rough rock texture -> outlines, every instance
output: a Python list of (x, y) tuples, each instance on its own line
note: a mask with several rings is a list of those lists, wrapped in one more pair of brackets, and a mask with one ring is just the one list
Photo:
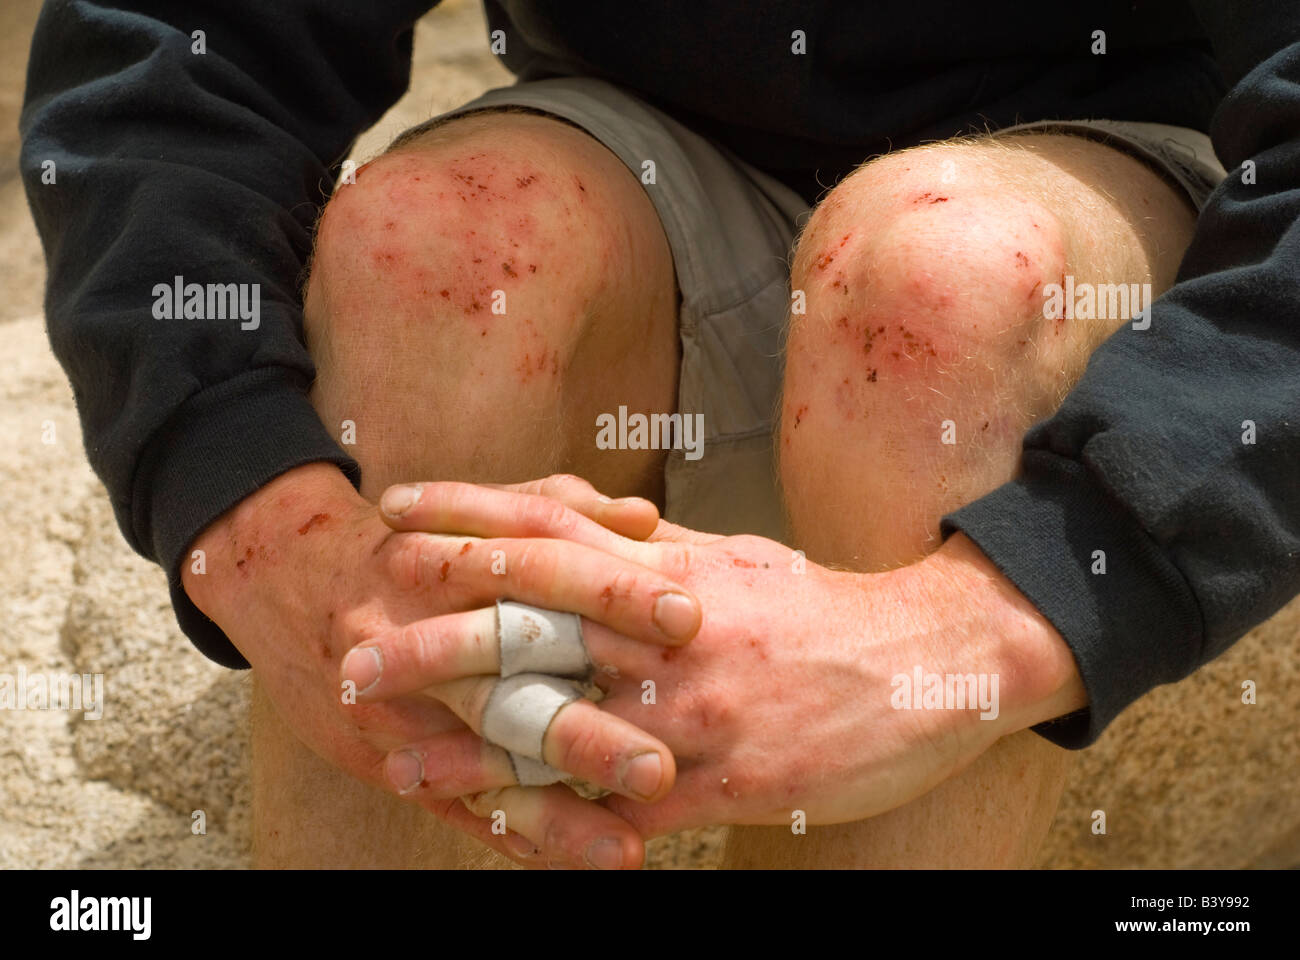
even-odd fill
[[(129, 551), (116, 528), (105, 493), (85, 462), (70, 390), (47, 345), (41, 317), (10, 319), (0, 327), (1, 396), (0, 429), (9, 441), (0, 454), (0, 482), (7, 493), (3, 514), (5, 548), (0, 551), (0, 672), (103, 674), (104, 708), (99, 720), (73, 712), (23, 710), (3, 713), (0, 740), (0, 866), (215, 867), (242, 865), (247, 841), (247, 788), (245, 679), (198, 658), (172, 622), (163, 573)], [(192, 833), (191, 813), (205, 811), (206, 835)]]
[[(37, 3), (17, 0), (0, 7), (0, 278), (0, 487), (0, 612), (0, 671), (103, 673), (107, 706), (100, 720), (60, 711), (0, 713), (0, 867), (237, 867), (247, 865), (249, 791), (246, 740), (247, 676), (217, 668), (192, 650), (171, 619), (163, 574), (128, 550), (115, 527), (106, 496), (86, 464), (70, 390), (46, 343), (40, 311), (43, 280), (39, 246), (16, 175), (16, 123), (26, 46)], [(1156, 691), (1122, 716), (1096, 747), (1083, 753), (1043, 853), (1046, 866), (1300, 866), (1300, 605), (1296, 603), (1181, 686)], [(406, 127), (510, 79), (486, 50), (480, 11), (470, 0), (453, 0), (420, 23), (412, 90), (357, 146), (355, 157), (368, 158)], [(650, 864), (661, 867), (713, 865), (725, 832), (715, 828), (652, 841)], [(1240, 683), (1250, 678), (1258, 687), (1258, 704), (1242, 705)], [(1107, 835), (1090, 832), (1097, 808), (1106, 811)], [(206, 813), (206, 836), (190, 830), (195, 809)]]
[[(1238, 642), (1225, 654), (1179, 684), (1155, 689), (1121, 715), (1092, 748), (1082, 752), (1040, 858), (1042, 865), (1065, 867), (1300, 867), (1300, 603), (1298, 599)], [(1092, 833), (1095, 809), (1105, 811), (1106, 835)], [(1243, 704), (1243, 681), (1254, 681), (1256, 704)]]

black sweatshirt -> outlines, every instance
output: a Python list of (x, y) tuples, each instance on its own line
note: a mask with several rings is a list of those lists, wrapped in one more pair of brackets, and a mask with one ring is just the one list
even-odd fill
[[(1057, 415), (1029, 432), (1019, 478), (945, 519), (944, 530), (963, 529), (1058, 628), (1073, 650), (1091, 699), (1089, 710), (1038, 730), (1064, 746), (1086, 746), (1133, 699), (1208, 662), (1300, 590), (1300, 52), (1300, 4), (1289, 0), (1161, 2), (802, 2), (493, 2), (487, 4), (491, 28), (505, 31), (507, 66), (523, 77), (594, 74), (627, 86), (813, 198), (814, 191), (876, 152), (1022, 120), (1095, 117), (1208, 128), (1229, 175), (1203, 213), (1174, 288), (1155, 302), (1145, 332), (1126, 325), (1102, 346)], [(49, 264), (47, 315), (51, 342), (73, 385), (90, 461), (108, 488), (122, 530), (133, 547), (168, 570), (179, 624), (206, 655), (228, 666), (247, 665), (226, 638), (184, 595), (178, 574), (189, 544), (211, 520), (285, 470), (313, 461), (334, 461), (357, 483), (359, 470), (330, 436), (305, 397), (314, 369), (304, 345), (296, 283), (309, 252), (312, 225), (351, 142), (405, 91), (415, 22), (428, 0), (122, 0), (53, 0), (42, 13), (34, 39), (23, 118), (22, 173)], [(239, 320), (154, 319), (154, 286), (180, 275), (189, 283), (260, 283), (260, 327), (241, 331)], [(1093, 574), (1094, 550), (1105, 550), (1106, 574)], [(207, 53), (194, 54), (192, 31), (203, 30)], [(1106, 54), (1094, 55), (1095, 30), (1105, 31)], [(1253, 184), (1240, 175), (1245, 160), (1256, 165)], [(802, 29), (807, 53), (791, 53)], [(52, 159), (57, 182), (41, 182)]]

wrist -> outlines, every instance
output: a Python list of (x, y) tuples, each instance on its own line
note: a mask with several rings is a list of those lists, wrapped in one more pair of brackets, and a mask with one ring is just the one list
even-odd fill
[(941, 548), (924, 561), (957, 592), (952, 602), (958, 605), (962, 618), (974, 618), (959, 634), (987, 640), (999, 681), (1001, 703), (998, 721), (1002, 736), (1071, 713), (1087, 705), (1087, 694), (1070, 648), (1056, 628), (966, 535), (959, 532), (950, 537)]
[(252, 581), (252, 567), (259, 567), (257, 581), (261, 582), (285, 555), (285, 549), (311, 519), (367, 504), (335, 464), (315, 461), (284, 472), (233, 506), (206, 527), (191, 544), (188, 552), (203, 551), (204, 573), (195, 573), (191, 563), (182, 563), (182, 584), (189, 598), (208, 616), (220, 624), (225, 605), (244, 595), (242, 584)]

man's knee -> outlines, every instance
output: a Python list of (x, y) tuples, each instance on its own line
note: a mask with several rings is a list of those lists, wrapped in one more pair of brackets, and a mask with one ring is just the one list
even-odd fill
[(517, 343), (513, 364), (523, 380), (556, 376), (561, 360), (549, 339), (564, 339), (591, 309), (603, 286), (632, 274), (637, 244), (648, 242), (624, 178), (631, 178), (603, 148), (584, 133), (558, 121), (532, 116), (491, 114), (458, 120), (407, 142), (359, 169), (354, 184), (341, 185), (321, 216), (307, 291), (308, 328), (329, 325), (331, 335), (372, 340), (385, 335), (427, 335), (432, 327), (444, 343), (497, 355)]
[(1043, 201), (1007, 182), (998, 146), (939, 145), (888, 156), (865, 166), (841, 183), (815, 212), (799, 243), (791, 283), (806, 294), (806, 315), (793, 317), (791, 347), (842, 356), (836, 370), (854, 381), (880, 385), (942, 379), (954, 375), (987, 379), (1048, 348), (1062, 328), (1044, 312), (1044, 286), (1061, 282), (1066, 271), (1068, 239), (1060, 221)]
[(1071, 237), (1051, 207), (1034, 192), (1017, 189), (1000, 147), (943, 145), (905, 152), (866, 165), (838, 186), (812, 216), (796, 253), (791, 286), (804, 294), (805, 314), (792, 310), (783, 387), (779, 465), (792, 525), (806, 530), (818, 525), (817, 501), (861, 503), (856, 525), (875, 531), (869, 541), (843, 527), (817, 541), (818, 557), (875, 570), (908, 561), (932, 548), (941, 512), (981, 492), (1003, 475), (1027, 426), (1049, 410), (1060, 388), (1069, 339), (1044, 310), (1043, 286), (1060, 282), (1067, 265)]
[[(319, 373), (311, 395), (323, 420), (335, 430), (344, 419), (356, 423), (353, 454), (367, 467), (367, 478), (428, 475), (430, 449), (438, 448), (443, 468), (499, 481), (582, 467), (596, 413), (626, 403), (630, 409), (670, 409), (675, 388), (676, 310), (671, 253), (654, 208), (634, 175), (595, 139), (566, 123), (530, 114), (490, 113), (458, 119), (403, 143), (358, 171), (355, 184), (341, 185), (320, 220), (305, 300), (306, 339)], [(652, 463), (633, 466), (652, 475)]]

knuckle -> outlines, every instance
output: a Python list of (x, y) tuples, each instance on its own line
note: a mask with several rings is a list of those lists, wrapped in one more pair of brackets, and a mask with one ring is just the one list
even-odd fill
[(556, 816), (549, 807), (550, 801), (542, 801), (547, 805), (547, 809), (543, 816), (544, 825), (543, 832), (544, 838), (543, 849), (562, 854), (570, 853), (577, 844), (578, 836), (578, 828), (563, 816)]
[(335, 618), (341, 642), (335, 649), (350, 650), (357, 646), (370, 641), (383, 640), (387, 631), (387, 626), (384, 620), (376, 618), (363, 608), (357, 608), (348, 611)]
[(638, 573), (624, 566), (615, 566), (608, 575), (605, 586), (601, 593), (601, 598), (607, 609), (615, 603), (626, 604), (633, 600), (641, 585), (642, 578)]
[(572, 492), (584, 492), (591, 487), (585, 480), (572, 473), (558, 473), (547, 477), (543, 487), (544, 492), (548, 494), (561, 494), (567, 491)]
[(728, 538), (728, 545), (740, 553), (752, 554), (762, 551), (769, 542), (758, 536), (750, 534), (741, 534)]
[(690, 577), (694, 564), (693, 551), (682, 545), (666, 543), (658, 546), (660, 552), (657, 567), (667, 578), (680, 582), (684, 582)]
[(530, 500), (525, 508), (525, 522), (534, 534), (547, 534), (559, 536), (565, 536), (573, 530), (575, 519), (573, 512), (562, 502), (548, 497), (537, 497)]
[(475, 499), (481, 492), (477, 486), (453, 481), (442, 481), (427, 484), (424, 505), (431, 520), (437, 522), (449, 516), (456, 516), (472, 510)]
[(507, 569), (510, 582), (516, 589), (524, 590), (545, 591), (555, 576), (556, 562), (551, 544), (538, 541), (515, 541), (513, 561)]
[(415, 590), (424, 586), (428, 579), (428, 572), (432, 565), (435, 545), (431, 538), (418, 534), (404, 534), (392, 539), (393, 545), (389, 551), (387, 569), (391, 579), (402, 590)]
[(398, 635), (395, 652), (400, 660), (410, 660), (422, 668), (431, 669), (439, 667), (444, 660), (445, 648), (445, 639), (441, 631), (428, 621), (416, 621), (402, 627)]
[[(599, 728), (598, 717), (590, 715), (584, 716), (576, 711), (570, 715), (579, 721), (565, 725), (562, 732), (557, 735), (555, 744), (559, 768), (571, 773), (580, 773), (593, 765), (594, 760), (602, 746), (602, 737)], [(571, 710), (573, 705), (568, 705), (564, 710)]]
[(735, 702), (731, 696), (722, 691), (712, 691), (709, 696), (694, 698), (691, 706), (690, 715), (696, 731), (703, 735), (704, 731), (723, 730), (735, 714)]

